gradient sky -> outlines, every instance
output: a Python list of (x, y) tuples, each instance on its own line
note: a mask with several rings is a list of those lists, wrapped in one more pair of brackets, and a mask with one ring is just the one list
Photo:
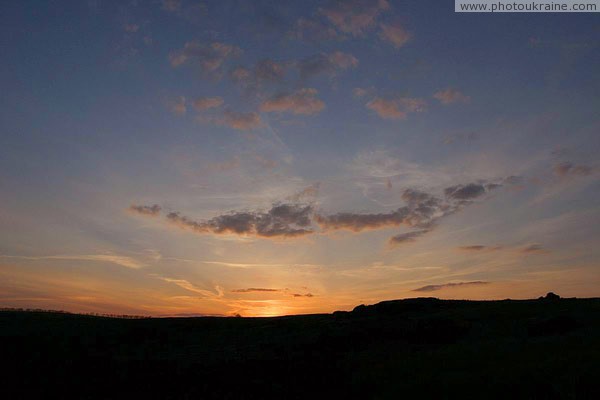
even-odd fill
[(70, 311), (162, 315), (210, 314), (254, 316), (326, 312), (389, 299), (424, 296), (477, 299), (532, 298), (553, 290), (563, 296), (600, 296), (600, 164), (600, 26), (597, 14), (456, 14), (453, 1), (151, 1), (96, 1), (16, 1), (2, 3), (0, 28), (0, 306), (59, 309)]

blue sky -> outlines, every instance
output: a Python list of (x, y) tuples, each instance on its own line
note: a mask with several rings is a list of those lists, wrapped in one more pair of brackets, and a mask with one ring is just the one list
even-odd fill
[(451, 1), (359, 1), (333, 2), (239, 1), (169, 1), (10, 2), (0, 15), (0, 89), (0, 279), (1, 305), (147, 314), (219, 314), (266, 315), (330, 311), (384, 299), (430, 295), (449, 298), (527, 298), (552, 290), (571, 296), (598, 296), (598, 192), (600, 34), (595, 14), (458, 14)]

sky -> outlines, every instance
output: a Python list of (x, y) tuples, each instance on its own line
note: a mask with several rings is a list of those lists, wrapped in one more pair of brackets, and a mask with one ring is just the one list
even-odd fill
[(600, 297), (600, 25), (596, 14), (488, 14), (454, 13), (454, 1), (349, 0), (345, 1), (90, 1), (5, 1), (0, 19), (0, 306), (100, 313), (166, 316), (201, 315), (265, 316), (330, 312), (385, 300), (414, 297), (470, 299), (536, 298), (551, 290), (564, 297)]

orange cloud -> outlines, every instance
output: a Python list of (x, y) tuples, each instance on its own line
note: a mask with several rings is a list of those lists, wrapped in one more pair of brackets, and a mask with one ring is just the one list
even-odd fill
[(433, 97), (438, 100), (445, 105), (462, 102), (463, 103), (470, 101), (470, 97), (465, 95), (457, 89), (450, 88), (443, 90), (439, 91), (434, 94)]
[(262, 112), (290, 112), (294, 114), (302, 114), (307, 115), (319, 113), (321, 111), (325, 108), (325, 103), (317, 98), (317, 90), (312, 88), (304, 88), (290, 94), (279, 94), (263, 102), (260, 108)]
[(406, 31), (401, 25), (397, 24), (388, 25), (384, 24), (381, 24), (381, 31), (379, 35), (381, 39), (386, 41), (392, 44), (395, 48), (399, 48), (403, 46), (412, 38), (412, 34)]
[(220, 107), (225, 101), (220, 97), (204, 97), (202, 98), (198, 98), (192, 102), (194, 107), (197, 111), (202, 111), (214, 108)]
[(426, 104), (424, 100), (416, 98), (404, 98), (388, 99), (377, 97), (366, 104), (366, 107), (371, 110), (375, 111), (380, 117), (388, 119), (405, 119), (409, 113), (421, 112), (425, 110)]

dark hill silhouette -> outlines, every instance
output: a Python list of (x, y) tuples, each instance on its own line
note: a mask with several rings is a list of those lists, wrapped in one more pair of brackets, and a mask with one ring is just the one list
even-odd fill
[(4, 372), (0, 377), (5, 398), (161, 399), (332, 398), (507, 398), (551, 399), (555, 398), (600, 399), (600, 299), (559, 299), (548, 295), (541, 300), (465, 301), (424, 298), (386, 301), (372, 305), (361, 305), (349, 312), (269, 318), (140, 318), (128, 319), (76, 314), (6, 310), (0, 311), (0, 358)]

